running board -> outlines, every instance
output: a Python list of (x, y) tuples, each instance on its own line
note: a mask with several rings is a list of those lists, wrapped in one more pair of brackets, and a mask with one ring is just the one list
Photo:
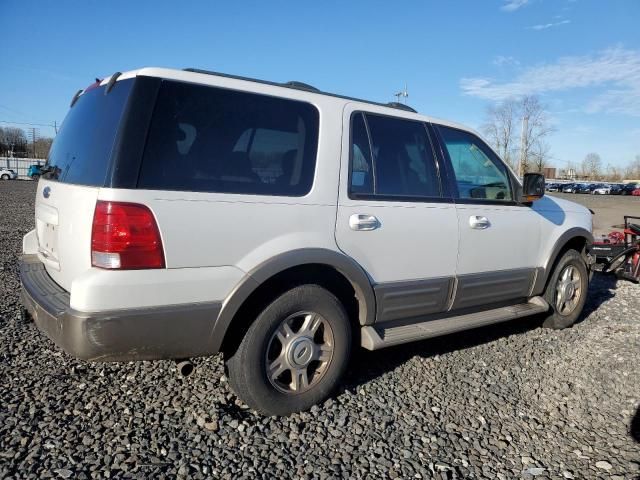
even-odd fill
[(385, 326), (381, 324), (377, 326), (364, 326), (361, 330), (361, 347), (370, 350), (375, 350), (387, 347), (430, 338), (502, 322), (548, 311), (550, 305), (541, 297), (532, 297), (528, 302), (479, 312), (426, 321), (398, 326)]

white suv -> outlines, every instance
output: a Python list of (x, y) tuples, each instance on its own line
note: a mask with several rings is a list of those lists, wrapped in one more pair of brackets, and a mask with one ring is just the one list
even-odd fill
[(535, 314), (545, 315), (544, 325), (559, 329), (574, 324), (585, 303), (589, 278), (587, 247), (592, 240), (592, 218), (587, 208), (556, 198), (544, 197), (544, 177), (525, 175), (524, 185), (477, 134), (462, 126), (420, 115), (405, 105), (386, 105), (324, 93), (299, 82), (280, 84), (201, 71), (146, 68), (107, 78), (77, 93), (36, 188), (36, 228), (24, 237), (21, 270), (23, 302), (40, 329), (69, 354), (88, 360), (181, 359), (223, 352), (232, 388), (250, 406), (268, 414), (285, 414), (307, 408), (327, 397), (338, 383), (355, 345), (372, 350)]

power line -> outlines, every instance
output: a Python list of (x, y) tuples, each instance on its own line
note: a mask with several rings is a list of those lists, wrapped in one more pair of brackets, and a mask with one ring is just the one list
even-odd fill
[(36, 126), (41, 126), (45, 127), (56, 128), (57, 122), (53, 121), (55, 122), (51, 124), (36, 123), (22, 122), (17, 122), (2, 120), (0, 120), (0, 123), (9, 124), (21, 125)]

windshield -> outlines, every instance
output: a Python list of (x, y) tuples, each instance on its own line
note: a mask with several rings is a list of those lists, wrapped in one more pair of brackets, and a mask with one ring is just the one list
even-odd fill
[(49, 153), (45, 178), (54, 179), (61, 182), (93, 186), (103, 186), (108, 171), (111, 154), (121, 117), (133, 83), (133, 78), (116, 82), (111, 91), (105, 96), (105, 86), (91, 89), (80, 96), (67, 115)]

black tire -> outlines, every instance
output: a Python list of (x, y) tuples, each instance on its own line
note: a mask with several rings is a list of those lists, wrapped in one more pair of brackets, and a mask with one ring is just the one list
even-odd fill
[[(249, 328), (236, 350), (226, 361), (230, 385), (240, 399), (252, 408), (267, 415), (285, 415), (305, 410), (327, 398), (337, 386), (346, 369), (351, 352), (352, 336), (349, 318), (342, 304), (332, 293), (317, 285), (302, 285), (285, 292), (269, 304), (258, 316)], [(312, 312), (318, 314), (328, 326), (332, 336), (332, 352), (330, 360), (326, 362), (322, 374), (315, 383), (311, 382), (305, 391), (297, 392), (282, 391), (275, 386), (267, 373), (268, 357), (273, 339), (286, 320), (300, 312)]]
[(32, 178), (34, 181), (38, 181), (40, 177), (40, 175), (38, 174), (34, 174), (32, 177)]
[(1, 177), (2, 180), (9, 180), (10, 178), (10, 176), (6, 174), (3, 174)]
[[(585, 305), (588, 292), (589, 279), (587, 267), (586, 263), (581, 254), (575, 250), (571, 249), (564, 253), (557, 263), (547, 285), (544, 295), (545, 300), (550, 304), (550, 311), (543, 323), (543, 328), (562, 329), (572, 326), (580, 316)], [(579, 296), (574, 307), (569, 311), (561, 312), (558, 307), (557, 302), (559, 293), (558, 288), (561, 275), (572, 266), (579, 275), (579, 282), (580, 289)]]

